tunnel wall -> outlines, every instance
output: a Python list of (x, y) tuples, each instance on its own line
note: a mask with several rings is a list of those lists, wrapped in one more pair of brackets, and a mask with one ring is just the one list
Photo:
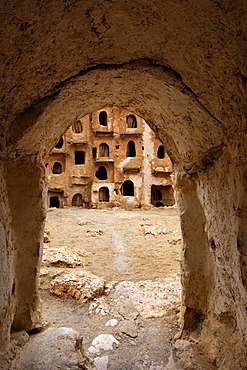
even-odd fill
[(202, 352), (207, 354), (216, 368), (244, 368), (246, 364), (246, 311), (243, 302), (247, 299), (246, 282), (246, 257), (244, 250), (244, 232), (242, 226), (246, 217), (243, 195), (246, 191), (246, 182), (237, 179), (245, 177), (245, 166), (242, 162), (243, 147), (236, 143), (234, 138), (217, 162), (202, 171), (178, 176), (177, 185), (179, 189), (179, 199), (183, 240), (182, 261), (182, 281), (184, 287), (182, 325), (183, 329), (182, 337), (189, 337), (197, 343), (198, 337)]

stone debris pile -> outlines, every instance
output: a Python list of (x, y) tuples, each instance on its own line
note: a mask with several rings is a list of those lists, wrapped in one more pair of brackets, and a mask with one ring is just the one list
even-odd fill
[(77, 266), (85, 266), (89, 257), (93, 254), (81, 248), (72, 247), (66, 246), (62, 246), (58, 248), (44, 248), (43, 253), (43, 260), (42, 265), (44, 266), (63, 267), (73, 268)]
[(169, 233), (166, 229), (162, 228), (156, 228), (152, 229), (144, 229), (144, 234), (147, 235), (157, 236), (160, 235), (165, 235)]
[(105, 283), (103, 279), (86, 271), (82, 271), (78, 272), (71, 272), (60, 275), (56, 277), (50, 282), (49, 287), (50, 292), (64, 299), (70, 298), (74, 298), (82, 302), (87, 302), (85, 301), (91, 300), (98, 296), (102, 294), (104, 290)]
[(101, 229), (95, 229), (97, 230), (91, 229), (87, 229), (85, 235), (87, 237), (93, 237), (102, 236), (104, 233), (105, 232)]
[(90, 220), (85, 220), (83, 221), (79, 221), (78, 220), (77, 225), (82, 226), (86, 226), (95, 224)]
[(93, 302), (90, 304), (89, 309), (89, 314), (90, 314), (94, 313), (98, 315), (100, 314), (103, 316), (109, 314), (110, 310), (110, 306), (107, 302), (107, 298), (103, 296), (103, 297), (98, 298), (94, 298)]
[[(172, 311), (174, 315), (179, 307), (181, 291), (179, 274), (171, 274), (159, 281), (146, 280), (134, 282), (130, 281), (114, 282), (110, 282), (108, 295), (94, 299), (89, 308), (90, 314), (105, 314), (109, 317), (105, 324), (107, 333), (103, 333), (97, 336), (88, 347), (87, 354), (93, 370), (107, 370), (109, 367), (109, 361), (116, 356), (116, 351), (122, 351), (122, 347), (125, 346), (125, 341), (132, 345), (137, 345), (139, 339), (142, 334), (142, 327), (143, 319), (161, 317)], [(164, 364), (157, 364), (153, 361), (149, 368), (154, 370), (167, 369), (175, 369), (175, 367), (164, 367)], [(134, 367), (139, 369), (147, 368), (149, 359), (148, 355), (146, 360), (139, 364), (141, 367)], [(105, 313), (103, 307), (107, 307), (110, 309)]]

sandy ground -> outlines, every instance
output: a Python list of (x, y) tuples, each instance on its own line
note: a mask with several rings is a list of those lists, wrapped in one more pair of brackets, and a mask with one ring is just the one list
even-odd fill
[[(91, 302), (79, 302), (74, 299), (64, 300), (53, 295), (47, 290), (47, 279), (41, 279), (41, 295), (43, 302), (43, 317), (52, 326), (66, 326), (74, 328), (81, 333), (84, 339), (84, 347), (90, 362), (90, 368), (98, 370), (124, 370), (139, 369), (160, 370), (173, 368), (168, 364), (171, 351), (171, 343), (177, 330), (180, 295), (179, 276), (179, 256), (181, 245), (181, 240), (178, 214), (175, 208), (153, 209), (147, 210), (133, 210), (129, 211), (120, 209), (103, 210), (61, 209), (50, 210), (47, 216), (46, 229), (50, 232), (51, 242), (43, 245), (46, 252), (50, 248), (74, 247), (88, 251), (90, 255), (85, 258), (84, 266), (74, 267), (73, 271), (84, 269), (104, 279), (109, 288), (107, 293)], [(106, 335), (111, 334), (116, 340), (112, 350), (96, 349), (92, 346), (92, 341), (100, 334)], [(63, 268), (42, 266), (42, 271), (51, 275), (62, 270), (72, 270)], [(105, 326), (110, 319), (115, 319), (114, 326)]]

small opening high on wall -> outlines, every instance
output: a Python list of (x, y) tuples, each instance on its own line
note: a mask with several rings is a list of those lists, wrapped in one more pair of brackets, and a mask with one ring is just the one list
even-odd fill
[(61, 174), (63, 170), (62, 168), (62, 164), (60, 162), (56, 162), (53, 164), (52, 173), (55, 174)]
[(137, 121), (135, 115), (131, 114), (127, 116), (126, 119), (126, 123), (128, 128), (137, 128)]
[(109, 157), (109, 146), (105, 143), (101, 143), (99, 147), (99, 156), (102, 157)]
[(136, 150), (134, 140), (133, 142), (132, 140), (128, 142), (127, 147), (126, 153), (126, 157), (135, 157), (136, 155)]
[(75, 162), (74, 160), (75, 165), (78, 165), (85, 164), (85, 152), (83, 151), (75, 151), (74, 155), (75, 157)]
[(106, 180), (107, 178), (107, 172), (105, 167), (103, 166), (99, 166), (98, 170), (96, 171), (95, 175), (98, 180)]
[(165, 149), (163, 145), (161, 145), (158, 147), (157, 154), (157, 158), (162, 159), (164, 159), (165, 155)]
[(83, 131), (83, 125), (81, 121), (79, 120), (78, 120), (72, 124), (72, 131), (75, 133), (82, 133)]
[(95, 148), (92, 148), (92, 158), (95, 159), (96, 159), (97, 155), (97, 148), (93, 147)]
[(64, 142), (63, 137), (61, 137), (58, 142), (55, 146), (56, 149), (61, 149), (63, 145)]
[(101, 111), (99, 115), (99, 122), (101, 126), (107, 126), (107, 112), (105, 111)]

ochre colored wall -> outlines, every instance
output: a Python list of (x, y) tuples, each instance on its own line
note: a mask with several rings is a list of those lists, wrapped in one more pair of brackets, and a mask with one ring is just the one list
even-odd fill
[[(81, 206), (88, 208), (93, 207), (103, 208), (116, 206), (131, 207), (149, 206), (151, 202), (151, 186), (161, 187), (163, 205), (174, 205), (174, 198), (172, 184), (172, 164), (168, 155), (164, 151), (164, 158), (157, 158), (158, 147), (163, 146), (142, 118), (134, 115), (137, 128), (128, 128), (126, 122), (127, 118), (131, 113), (121, 107), (108, 107), (83, 117), (79, 121), (83, 132), (74, 132), (71, 126), (62, 137), (63, 144), (60, 148), (54, 147), (50, 154), (47, 165), (48, 193), (48, 207), (51, 203), (50, 197), (58, 197), (60, 207), (72, 206), (74, 194), (80, 194), (82, 198)], [(130, 180), (134, 185), (134, 196), (129, 199), (122, 195), (121, 188), (124, 182)], [(109, 202), (99, 202), (99, 189), (104, 186), (109, 189)], [(79, 166), (75, 164), (74, 156), (75, 151), (84, 151), (85, 162)], [(107, 170), (107, 179), (98, 179), (96, 173), (101, 165)], [(127, 156), (127, 148), (130, 141), (135, 144), (135, 156)], [(99, 116), (104, 111), (107, 116), (107, 126), (102, 126), (99, 121)], [(54, 163), (58, 163), (62, 166), (61, 174), (53, 173)], [(102, 143), (108, 145), (108, 155), (102, 155), (100, 148)], [(168, 200), (165, 191), (165, 185), (169, 190), (170, 196)], [(93, 159), (93, 149), (96, 153)], [(149, 131), (149, 137), (145, 133)]]

